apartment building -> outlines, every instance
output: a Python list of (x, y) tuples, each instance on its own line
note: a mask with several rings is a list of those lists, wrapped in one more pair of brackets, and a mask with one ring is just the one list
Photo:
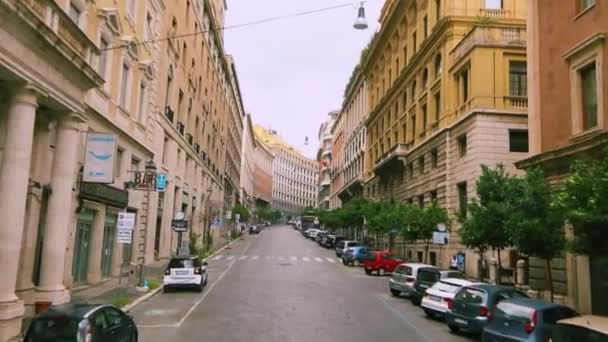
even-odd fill
[(329, 189), (329, 208), (333, 209), (341, 207), (342, 203), (338, 195), (338, 190), (342, 188), (344, 184), (344, 176), (343, 172), (344, 160), (344, 142), (345, 138), (344, 125), (344, 117), (341, 112), (336, 112), (336, 116), (330, 129), (330, 133), (332, 138), (331, 143), (331, 152), (330, 175), (331, 181)]
[(350, 88), (347, 90), (342, 109), (339, 115), (343, 121), (342, 136), (343, 134), (343, 166), (336, 172), (340, 173), (343, 179), (341, 187), (335, 189), (335, 193), (344, 204), (354, 198), (363, 197), (363, 188), (362, 183), (364, 179), (365, 152), (366, 140), (365, 121), (369, 113), (367, 86), (365, 81), (361, 73), (357, 70)]
[(326, 209), (330, 209), (330, 202), (332, 175), (331, 169), (332, 167), (332, 128), (338, 113), (337, 111), (331, 111), (326, 119), (319, 128), (318, 138), (320, 145), (317, 155), (317, 159), (319, 167), (319, 171), (318, 188), (319, 190), (317, 202), (317, 207)]
[[(568, 173), (573, 160), (590, 157), (605, 158), (603, 151), (607, 143), (608, 95), (608, 44), (606, 40), (608, 33), (608, 4), (604, 1), (582, 1), (556, 2), (548, 0), (528, 1), (528, 46), (530, 157), (519, 162), (518, 166), (524, 168), (541, 167), (551, 182), (559, 183)], [(580, 313), (608, 314), (608, 260), (604, 257), (565, 253), (565, 257), (552, 263), (555, 287), (566, 303), (577, 309)], [(530, 258), (529, 263), (530, 286), (534, 289), (544, 289), (545, 278), (542, 260)], [(560, 18), (559, 25), (555, 25), (555, 18)]]
[(254, 133), (253, 132), (253, 125), (251, 119), (251, 115), (247, 114), (244, 119), (241, 153), (240, 187), (240, 196), (241, 202), (252, 214), (255, 209), (254, 182), (256, 163), (256, 151), (257, 145)]
[(225, 175), (225, 209), (227, 210), (236, 204), (241, 202), (240, 195), (240, 187), (241, 155), (243, 128), (243, 120), (245, 115), (241, 97), (234, 59), (229, 55), (227, 55), (228, 72), (227, 76), (229, 79), (226, 95), (226, 99), (228, 104), (225, 115), (227, 115), (227, 135)]
[[(121, 274), (122, 270), (170, 256), (177, 244), (176, 234), (171, 234), (171, 220), (177, 211), (185, 212), (195, 233), (201, 234), (211, 215), (203, 207), (218, 208), (214, 213), (219, 213), (223, 205), (224, 174), (227, 134), (233, 124), (228, 121), (227, 107), (240, 103), (240, 96), (231, 84), (230, 77), (237, 78), (224, 53), (217, 21), (223, 22), (224, 2), (201, 0), (170, 2), (159, 0), (98, 0), (93, 3), (77, 0), (9, 1), (0, 2), (0, 119), (0, 195), (0, 211), (6, 217), (0, 230), (0, 340), (6, 340), (19, 333), (22, 316), (32, 314), (35, 302), (49, 301), (56, 305), (69, 301), (71, 287), (94, 284)], [(110, 161), (103, 173), (87, 171), (88, 144), (95, 141), (111, 146), (108, 154), (95, 157)], [(165, 191), (139, 190), (136, 176), (144, 171), (166, 173), (167, 185)], [(128, 242), (117, 240), (117, 217), (124, 212), (135, 214), (135, 224)], [(206, 34), (172, 39), (163, 38), (199, 31)], [(103, 174), (103, 179), (92, 179)]]
[(255, 165), (254, 176), (253, 194), (256, 206), (270, 206), (272, 202), (273, 176), (273, 171), (274, 155), (270, 149), (254, 131), (255, 147), (254, 158)]
[(318, 192), (317, 188), (318, 172), (318, 162), (302, 155), (302, 153), (287, 143), (280, 137), (276, 131), (259, 126), (255, 126), (254, 130), (259, 139), (268, 146), (274, 156), (272, 168), (272, 208), (279, 210), (286, 215), (295, 215), (299, 214), (307, 207), (314, 207), (315, 205)]
[[(436, 200), (452, 214), (465, 213), (469, 198), (475, 195), (475, 183), (481, 172), (480, 165), (494, 166), (501, 162), (512, 175), (518, 172), (513, 163), (528, 155), (526, 58), (526, 2), (522, 0), (485, 1), (475, 0), (387, 1), (381, 13), (381, 29), (371, 44), (369, 53), (362, 66), (362, 72), (367, 82), (370, 112), (365, 124), (367, 136), (364, 193), (371, 199), (405, 201), (422, 205)], [(459, 241), (458, 225), (455, 219), (454, 226), (449, 236), (449, 245), (431, 245), (429, 262), (446, 268), (451, 257), (459, 252), (466, 252), (466, 273), (477, 275), (478, 255), (462, 246)], [(408, 260), (423, 259), (423, 246), (415, 243), (399, 245), (400, 251), (406, 251)], [(503, 265), (514, 269), (516, 256), (507, 253)]]

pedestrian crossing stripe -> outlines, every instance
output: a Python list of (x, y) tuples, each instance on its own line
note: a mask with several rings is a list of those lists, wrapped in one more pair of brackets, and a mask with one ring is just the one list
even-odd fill
[(297, 261), (298, 260), (296, 256), (291, 256), (290, 259), (294, 261)]
[(211, 258), (212, 261), (216, 261), (220, 260), (223, 256), (224, 255), (219, 255), (215, 256), (212, 260)]
[(327, 261), (331, 263), (335, 263), (335, 260), (331, 258), (327, 257), (329, 258), (326, 258)]
[(232, 256), (228, 256), (227, 259), (227, 260), (231, 260), (235, 258), (235, 256), (231, 255)]
[(319, 257), (315, 257), (315, 261), (319, 262), (323, 262), (323, 260)]
[(311, 260), (307, 257), (302, 257), (302, 260), (306, 262), (310, 261)]

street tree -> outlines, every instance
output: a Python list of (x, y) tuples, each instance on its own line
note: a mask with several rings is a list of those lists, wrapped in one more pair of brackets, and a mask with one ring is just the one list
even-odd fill
[(462, 225), (459, 234), (464, 245), (477, 251), (482, 255), (488, 248), (497, 252), (499, 273), (502, 267), (501, 260), (501, 251), (512, 244), (508, 228), (508, 221), (514, 210), (511, 201), (516, 197), (516, 179), (506, 173), (503, 165), (499, 164), (496, 168), (492, 169), (482, 164), (482, 173), (476, 183), (477, 198), (468, 205), (468, 213), (461, 217)]
[(431, 204), (421, 208), (417, 206), (420, 209), (415, 210), (419, 212), (419, 217), (415, 226), (416, 228), (416, 237), (424, 242), (425, 248), (425, 263), (428, 262), (429, 251), (431, 242), (433, 238), (433, 233), (436, 232), (439, 224), (443, 224), (448, 228), (450, 225), (450, 219), (447, 210), (443, 208), (434, 200)]
[(240, 222), (248, 222), (250, 218), (250, 214), (248, 209), (245, 207), (239, 204), (237, 204), (233, 209), (233, 218), (236, 219), (236, 217), (237, 213), (240, 217), (239, 218)]
[(565, 246), (564, 224), (563, 215), (552, 203), (552, 196), (551, 189), (541, 169), (532, 169), (522, 178), (517, 180), (517, 197), (512, 202), (515, 209), (508, 223), (510, 235), (514, 246), (521, 252), (527, 255), (545, 259), (546, 289), (550, 291), (552, 302), (554, 295), (554, 290), (552, 278), (551, 261), (562, 253)]
[(584, 254), (594, 257), (608, 257), (608, 195), (608, 150), (605, 150), (603, 158), (596, 160), (575, 161), (571, 168), (571, 174), (566, 178), (554, 199), (553, 205), (564, 214), (567, 222), (571, 224), (573, 231), (573, 237), (569, 244), (569, 249), (578, 254)]

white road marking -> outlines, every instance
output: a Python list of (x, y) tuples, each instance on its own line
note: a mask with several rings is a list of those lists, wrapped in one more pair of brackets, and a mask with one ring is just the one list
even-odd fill
[(260, 257), (256, 255), (257, 256), (254, 256), (253, 255), (252, 260), (256, 260)]
[(284, 257), (282, 256), (278, 256), (278, 260), (284, 260)]
[(240, 257), (239, 260), (243, 260), (247, 259), (248, 256), (244, 255)]
[(267, 260), (270, 260), (271, 258), (271, 256), (265, 256), (266, 261)]
[(291, 256), (290, 259), (294, 261), (297, 261), (298, 260), (296, 256)]
[(339, 264), (340, 263), (343, 261), (339, 258), (336, 258), (336, 260)]
[(215, 256), (212, 260), (211, 258), (212, 261), (216, 261), (220, 260), (223, 256), (224, 255), (219, 255)]
[(311, 260), (307, 257), (302, 257), (302, 260), (306, 262), (309, 262)]
[(335, 260), (331, 258), (327, 257), (326, 260), (331, 263), (335, 263)]
[(319, 257), (315, 257), (315, 261), (322, 263), (324, 261)]
[(227, 257), (227, 260), (231, 260), (235, 258), (235, 256), (233, 255), (231, 255)]

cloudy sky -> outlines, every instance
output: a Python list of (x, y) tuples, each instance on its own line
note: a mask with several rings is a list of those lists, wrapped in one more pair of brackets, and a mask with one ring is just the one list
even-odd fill
[[(234, 56), (246, 111), (252, 114), (253, 122), (275, 129), (292, 145), (302, 150), (310, 157), (316, 157), (318, 127), (330, 110), (339, 109), (342, 102), (344, 89), (353, 68), (358, 61), (361, 49), (368, 43), (377, 28), (377, 20), (384, 0), (367, 0), (365, 7), (370, 26), (368, 30), (361, 31), (351, 28), (358, 11), (353, 0), (228, 0), (228, 10), (226, 16), (226, 26), (236, 25), (277, 16), (319, 9), (349, 3), (354, 5), (328, 11), (251, 26), (225, 30), (225, 43), (227, 51)], [(303, 142), (308, 135), (311, 143), (306, 147)]]

